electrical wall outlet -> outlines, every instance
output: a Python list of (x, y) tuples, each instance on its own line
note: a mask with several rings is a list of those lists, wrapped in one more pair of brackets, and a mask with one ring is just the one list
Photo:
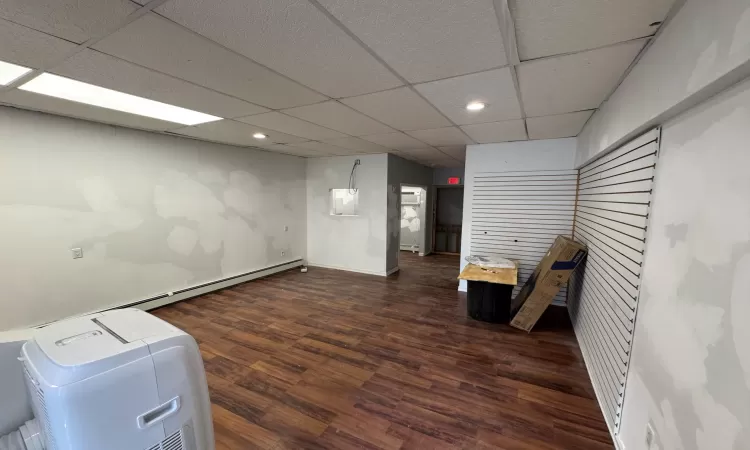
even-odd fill
[(78, 259), (83, 257), (83, 253), (82, 248), (74, 248), (72, 249), (71, 250), (73, 259)]
[(285, 226), (284, 229), (285, 232), (288, 232), (289, 231), (289, 227), (287, 226)]
[(285, 256), (285, 251), (281, 251), (281, 256)]
[(652, 445), (656, 439), (656, 435), (654, 427), (652, 422), (650, 421), (649, 421), (646, 426), (645, 438), (646, 448), (647, 450), (651, 450), (652, 449)]

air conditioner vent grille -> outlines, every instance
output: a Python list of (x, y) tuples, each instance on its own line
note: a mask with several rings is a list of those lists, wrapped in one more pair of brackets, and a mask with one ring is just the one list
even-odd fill
[(26, 378), (27, 384), (32, 401), (35, 405), (37, 410), (41, 417), (38, 417), (41, 423), (44, 434), (44, 438), (47, 450), (55, 450), (57, 447), (52, 431), (50, 428), (50, 420), (43, 390), (40, 390), (39, 383), (34, 380), (26, 367), (24, 365), (24, 373)]
[(148, 448), (147, 450), (184, 450), (182, 431), (183, 430), (179, 430), (174, 433), (166, 438), (160, 443)]

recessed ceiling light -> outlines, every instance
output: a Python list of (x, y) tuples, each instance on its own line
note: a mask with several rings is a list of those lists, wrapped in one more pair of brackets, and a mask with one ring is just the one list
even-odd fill
[(221, 120), (222, 118), (120, 92), (113, 90), (46, 73), (45, 73), (18, 87), (19, 89), (27, 91), (100, 107), (177, 123), (190, 126)]
[(27, 73), (31, 72), (32, 69), (2, 61), (0, 61), (0, 85), (7, 85), (11, 83)]
[(479, 111), (485, 108), (486, 104), (483, 102), (475, 101), (477, 102), (471, 102), (467, 104), (466, 109), (470, 111)]
[(253, 137), (257, 139), (266, 139), (267, 137), (267, 135), (259, 132), (254, 134), (253, 133)]

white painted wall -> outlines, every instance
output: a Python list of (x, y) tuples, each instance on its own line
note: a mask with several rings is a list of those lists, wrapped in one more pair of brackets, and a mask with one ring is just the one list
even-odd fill
[[(476, 172), (498, 171), (549, 170), (562, 170), (573, 169), (576, 152), (576, 138), (567, 138), (557, 139), (474, 145), (467, 146), (467, 151), (465, 171), (463, 215), (460, 267), (462, 271), (466, 264), (465, 258), (469, 253), (471, 247), (472, 205), (472, 197), (474, 186), (473, 178)], [(459, 291), (466, 291), (466, 282), (462, 280), (459, 286)]]
[(665, 124), (662, 133), (661, 154), (658, 161), (631, 365), (625, 396), (621, 436), (627, 450), (644, 449), (646, 423), (651, 419), (657, 431), (657, 447), (664, 450), (679, 449), (722, 450), (747, 448), (750, 441), (750, 254), (750, 150), (750, 84), (749, 80)]
[[(344, 156), (307, 159), (307, 199), (308, 263), (311, 265), (380, 275), (384, 275), (386, 270), (386, 243), (387, 239), (386, 212), (387, 201), (386, 186), (388, 163), (388, 155), (384, 154), (370, 155)], [(352, 167), (356, 159), (360, 159), (361, 165), (356, 168), (356, 187), (359, 191), (359, 215), (355, 217), (330, 216), (330, 189), (347, 188)]]
[[(0, 107), (0, 140), (3, 149), (0, 170), (0, 260), (3, 295), (0, 299), (0, 330), (28, 326), (123, 304), (306, 256), (305, 161), (300, 158), (137, 131), (61, 117)], [(73, 247), (83, 248), (84, 259), (71, 259)]]
[(687, 0), (612, 96), (590, 120), (578, 138), (577, 167), (593, 157), (618, 146), (650, 128), (691, 107), (750, 75), (750, 3), (746, 0)]
[(400, 191), (402, 184), (426, 188), (425, 211), (424, 229), (425, 241), (424, 249), (420, 251), (424, 254), (432, 253), (432, 242), (433, 218), (432, 214), (434, 203), (434, 189), (432, 189), (433, 173), (432, 169), (388, 153), (387, 191), (388, 195), (387, 202), (388, 233), (387, 248), (387, 272), (391, 272), (398, 268), (400, 245), (399, 239), (401, 224)]

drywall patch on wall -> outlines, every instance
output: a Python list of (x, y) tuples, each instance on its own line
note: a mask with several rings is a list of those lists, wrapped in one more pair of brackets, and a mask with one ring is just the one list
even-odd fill
[(667, 124), (663, 128), (660, 160), (655, 182), (653, 204), (645, 257), (643, 281), (628, 386), (626, 390), (621, 435), (626, 448), (639, 448), (644, 441), (645, 422), (650, 418), (654, 420), (663, 449), (731, 450), (750, 441), (750, 388), (747, 375), (748, 349), (747, 327), (750, 266), (750, 180), (747, 174), (750, 158), (746, 144), (750, 139), (750, 84), (749, 80)]
[(198, 241), (198, 233), (191, 228), (179, 225), (174, 227), (167, 237), (167, 243), (170, 249), (184, 256), (190, 255), (194, 249)]
[(663, 122), (708, 95), (715, 93), (730, 86), (750, 74), (750, 4), (745, 0), (687, 0), (614, 93), (591, 118), (578, 137), (577, 166), (583, 165), (587, 161), (620, 142), (633, 138), (635, 134)]
[[(0, 141), (3, 147), (3, 163), (0, 167), (0, 242), (4, 296), (0, 300), (0, 330), (35, 325), (74, 315), (113, 307), (168, 292), (304, 257), (306, 249), (305, 197), (305, 162), (301, 158), (136, 131), (76, 120), (0, 107)], [(82, 247), (84, 258), (72, 260), (70, 249)]]
[(731, 293), (731, 322), (733, 334), (734, 345), (736, 349), (740, 365), (744, 372), (745, 384), (750, 390), (750, 344), (750, 327), (747, 322), (750, 317), (750, 301), (747, 300), (750, 295), (750, 277), (745, 276), (750, 273), (750, 254), (745, 254), (738, 262), (735, 267), (735, 271), (733, 275), (734, 281)]
[(198, 171), (197, 176), (198, 180), (202, 183), (208, 184), (227, 185), (228, 183), (227, 177), (216, 167), (207, 167), (204, 169)]

